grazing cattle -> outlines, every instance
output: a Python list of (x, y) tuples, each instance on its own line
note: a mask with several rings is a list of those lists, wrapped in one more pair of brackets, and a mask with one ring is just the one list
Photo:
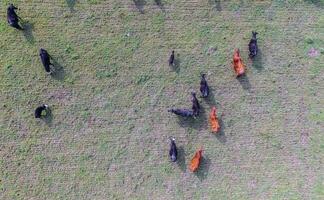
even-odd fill
[(12, 4), (11, 3), (7, 9), (7, 20), (10, 26), (11, 26), (17, 29), (22, 30), (24, 29), (19, 25), (19, 21), (20, 17), (16, 14), (15, 10), (18, 8), (16, 7)]
[(219, 131), (220, 127), (217, 116), (216, 111), (216, 107), (213, 107), (210, 113), (209, 118), (211, 126), (211, 128), (213, 133), (217, 133)]
[(35, 118), (41, 118), (42, 117), (42, 113), (43, 111), (47, 111), (48, 109), (48, 105), (44, 104), (43, 105), (36, 108), (35, 113)]
[(40, 54), (39, 54), (41, 58), (41, 60), (46, 72), (50, 74), (52, 73), (52, 70), (50, 66), (52, 65), (53, 67), (53, 65), (50, 61), (50, 56), (46, 50), (41, 48), (40, 50)]
[(239, 49), (236, 49), (234, 53), (233, 60), (233, 66), (237, 77), (238, 77), (244, 74), (245, 72), (245, 67), (242, 60), (240, 56), (240, 52)]
[(174, 60), (175, 57), (174, 52), (173, 50), (168, 61), (169, 65), (170, 66), (174, 66), (174, 62), (175, 58)]
[(200, 107), (198, 100), (196, 97), (196, 93), (194, 92), (191, 93), (192, 97), (191, 99), (192, 105), (192, 109), (194, 117), (198, 116), (199, 115)]
[(169, 109), (168, 112), (171, 112), (177, 115), (184, 117), (192, 117), (194, 116), (194, 112), (190, 110), (186, 109)]
[(200, 148), (195, 154), (191, 161), (189, 168), (191, 172), (195, 172), (199, 167), (201, 161), (202, 155), (202, 149)]
[(201, 77), (200, 86), (200, 90), (203, 98), (204, 96), (204, 98), (208, 97), (209, 93), (209, 87), (205, 78), (205, 74), (202, 74)]
[(171, 143), (170, 144), (169, 156), (172, 162), (176, 162), (178, 153), (177, 150), (176, 143), (175, 145), (175, 140), (174, 138), (170, 138)]
[(249, 52), (250, 52), (249, 56), (251, 59), (255, 57), (256, 55), (257, 57), (258, 48), (257, 44), (257, 40), (256, 35), (259, 33), (252, 31), (252, 38), (249, 43)]

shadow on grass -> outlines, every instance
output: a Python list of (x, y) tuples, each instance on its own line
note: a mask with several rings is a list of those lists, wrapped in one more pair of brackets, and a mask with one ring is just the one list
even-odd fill
[(199, 168), (198, 169), (195, 173), (195, 174), (198, 178), (201, 182), (202, 181), (207, 178), (209, 171), (209, 169), (211, 164), (211, 160), (206, 156), (202, 156)]
[(322, 0), (303, 0), (306, 2), (314, 4), (319, 7), (322, 8), (324, 8), (324, 1)]
[(192, 128), (198, 130), (206, 129), (208, 126), (206, 115), (206, 111), (205, 111), (204, 107), (201, 106), (199, 116), (195, 118), (191, 117), (186, 118), (179, 116), (178, 117), (178, 122), (180, 126), (180, 127), (187, 128)]
[(66, 2), (71, 12), (74, 11), (74, 7), (76, 3), (76, 0), (66, 0)]
[(144, 15), (144, 7), (146, 3), (146, 1), (144, 0), (133, 0), (134, 3), (136, 7), (142, 15), (143, 13)]
[(162, 0), (155, 0), (156, 5), (164, 12), (165, 11), (164, 6), (162, 2)]
[(256, 57), (252, 59), (252, 66), (259, 71), (262, 71), (263, 69), (262, 54), (262, 53), (261, 49), (258, 49), (258, 53)]
[(244, 74), (238, 77), (237, 78), (237, 79), (241, 85), (244, 90), (248, 90), (249, 91), (251, 87), (251, 85), (247, 76), (245, 75), (247, 74)]
[(209, 88), (209, 94), (207, 98), (203, 98), (208, 105), (211, 106), (210, 109), (211, 109), (212, 106), (216, 106), (217, 107), (216, 105), (218, 104), (215, 98), (214, 91), (214, 89), (210, 87)]
[(54, 67), (54, 71), (51, 75), (54, 79), (61, 80), (63, 80), (65, 76), (65, 73), (64, 68), (60, 63), (59, 64), (57, 60), (51, 57), (52, 59), (52, 60)]
[(217, 11), (222, 11), (221, 2), (220, 0), (215, 0), (215, 4), (217, 4), (215, 6)]
[(22, 24), (22, 28), (24, 29), (23, 32), (24, 36), (29, 43), (34, 44), (35, 40), (32, 32), (34, 27), (34, 25), (33, 24), (28, 22), (29, 21), (23, 21)]
[(47, 111), (46, 115), (41, 119), (49, 126), (51, 126), (53, 121), (53, 117), (51, 109), (49, 108)]
[(174, 65), (169, 67), (173, 68), (171, 69), (174, 71), (178, 74), (179, 74), (180, 70), (180, 64), (181, 62), (179, 58), (180, 56), (180, 54), (177, 54), (174, 60)]
[(185, 152), (182, 146), (180, 147), (178, 147), (178, 158), (177, 163), (180, 169), (184, 172), (186, 171), (187, 165), (186, 167), (185, 156)]
[(224, 130), (224, 123), (222, 119), (222, 117), (218, 118), (218, 119), (220, 127), (220, 129), (218, 133), (214, 134), (215, 136), (218, 140), (220, 142), (224, 144), (228, 141), (227, 140)]
[(222, 11), (221, 2), (220, 0), (209, 0), (209, 4), (212, 5), (213, 5), (214, 8), (218, 11)]

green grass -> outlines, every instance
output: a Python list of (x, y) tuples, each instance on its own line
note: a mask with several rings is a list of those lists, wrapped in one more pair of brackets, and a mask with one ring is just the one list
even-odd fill
[[(64, 0), (52, 2), (25, 1), (11, 1), (21, 9), (17, 12), (32, 29), (23, 33), (15, 30), (7, 25), (5, 19), (0, 22), (0, 178), (0, 199), (323, 199), (323, 105), (323, 43), (323, 1), (282, 0), (270, 1), (220, 1), (219, 5), (213, 1), (198, 1), (162, 0), (163, 7), (158, 7), (153, 0), (146, 0), (141, 14), (132, 1), (82, 0), (78, 1)], [(180, 120), (166, 111), (172, 107), (190, 107), (190, 91), (199, 91), (200, 73), (206, 73), (209, 84), (213, 91), (209, 101), (200, 99), (204, 111), (198, 119)], [(64, 69), (59, 77), (46, 76), (39, 60), (38, 51), (40, 47), (46, 48), (58, 64)], [(241, 83), (234, 76), (231, 63), (234, 48), (240, 48), (243, 60), (247, 67), (247, 79)], [(211, 135), (207, 120), (210, 109), (214, 104), (222, 121), (222, 136)], [(247, 46), (253, 29), (257, 31), (261, 55), (255, 63), (249, 62)], [(189, 173), (188, 164), (195, 151), (202, 146), (205, 160), (197, 174)], [(45, 121), (34, 120), (33, 110), (42, 103), (50, 104), (53, 119)], [(169, 136), (174, 136), (181, 153), (178, 163), (171, 163), (168, 158)], [(167, 63), (170, 53), (174, 48), (179, 65), (177, 69), (170, 68)], [(4, 16), (9, 0), (0, 2), (0, 7)], [(307, 54), (312, 47), (320, 53), (315, 58)]]

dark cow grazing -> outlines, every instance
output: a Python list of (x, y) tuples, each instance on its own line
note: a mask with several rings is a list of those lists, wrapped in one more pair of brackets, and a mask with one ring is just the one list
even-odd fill
[(44, 104), (43, 105), (36, 108), (35, 113), (35, 118), (41, 118), (42, 117), (42, 113), (45, 109), (46, 113), (48, 109), (48, 105)]
[(168, 112), (171, 112), (177, 115), (184, 117), (192, 117), (194, 116), (194, 112), (192, 110), (184, 109), (169, 109)]
[(10, 26), (11, 26), (17, 29), (22, 30), (24, 29), (19, 25), (19, 21), (20, 17), (16, 14), (15, 10), (19, 8), (16, 7), (12, 4), (11, 3), (7, 9), (7, 20)]
[(175, 140), (174, 138), (170, 138), (171, 143), (170, 144), (169, 156), (172, 162), (176, 162), (178, 153), (177, 150), (176, 143), (175, 145)]
[(209, 93), (209, 87), (205, 78), (205, 76), (207, 75), (203, 74), (201, 76), (200, 86), (200, 90), (203, 98), (204, 98), (208, 97)]
[(173, 50), (168, 61), (169, 65), (170, 66), (174, 66), (174, 62), (175, 58), (174, 60), (175, 57), (174, 52)]
[(41, 60), (46, 72), (50, 74), (51, 74), (53, 70), (52, 70), (50, 66), (54, 66), (53, 65), (50, 61), (50, 57), (51, 58), (47, 51), (46, 50), (41, 48), (40, 50), (40, 54), (39, 54), (41, 58)]
[(195, 117), (199, 115), (200, 107), (198, 100), (196, 96), (196, 93), (194, 92), (191, 93), (192, 97), (191, 99), (192, 105), (192, 109), (194, 117)]
[(250, 51), (249, 57), (251, 58), (255, 58), (253, 57), (257, 56), (258, 48), (257, 44), (257, 40), (256, 35), (259, 33), (252, 31), (252, 38), (249, 43), (249, 53)]

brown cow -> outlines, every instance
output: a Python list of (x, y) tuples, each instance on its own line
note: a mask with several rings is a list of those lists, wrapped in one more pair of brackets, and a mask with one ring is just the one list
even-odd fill
[(242, 60), (240, 56), (240, 52), (239, 49), (236, 49), (234, 53), (233, 60), (233, 66), (237, 77), (238, 77), (244, 74), (245, 72), (245, 65), (244, 65)]
[(201, 161), (202, 155), (202, 148), (200, 148), (195, 154), (191, 161), (189, 168), (191, 172), (195, 172), (199, 167)]
[(220, 127), (217, 116), (216, 111), (216, 107), (213, 107), (210, 113), (209, 119), (210, 121), (212, 132), (213, 133), (217, 133), (219, 131)]

